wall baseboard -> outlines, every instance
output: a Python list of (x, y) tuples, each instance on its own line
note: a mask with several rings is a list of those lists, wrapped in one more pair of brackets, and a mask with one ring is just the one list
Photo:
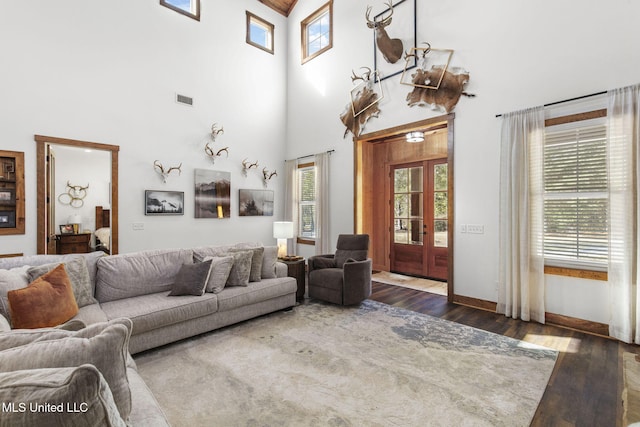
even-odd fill
[[(607, 338), (611, 338), (609, 334), (609, 325), (597, 322), (585, 320), (557, 314), (545, 312), (545, 320), (546, 324), (560, 327)], [(469, 297), (457, 295), (453, 295), (453, 302), (457, 304), (492, 312), (496, 312), (497, 303), (490, 301)]]

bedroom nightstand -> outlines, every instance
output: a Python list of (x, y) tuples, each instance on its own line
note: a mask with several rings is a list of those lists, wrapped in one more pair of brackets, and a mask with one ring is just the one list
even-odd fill
[(90, 252), (90, 245), (91, 233), (82, 233), (80, 234), (60, 234), (56, 235), (56, 253), (59, 254), (84, 253)]
[(288, 269), (288, 276), (295, 278), (297, 282), (297, 286), (296, 299), (300, 300), (304, 299), (306, 283), (306, 260), (303, 258), (296, 260), (291, 260), (279, 259), (277, 260), (287, 265)]

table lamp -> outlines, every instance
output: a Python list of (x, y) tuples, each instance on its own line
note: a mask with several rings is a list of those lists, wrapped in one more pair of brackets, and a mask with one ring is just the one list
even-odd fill
[(278, 258), (284, 258), (287, 254), (287, 239), (294, 237), (293, 222), (283, 221), (278, 221), (273, 223), (273, 237), (277, 239), (278, 253)]
[(79, 233), (82, 221), (82, 217), (78, 214), (73, 214), (68, 217), (68, 223), (73, 225), (73, 230), (74, 234), (78, 234)]

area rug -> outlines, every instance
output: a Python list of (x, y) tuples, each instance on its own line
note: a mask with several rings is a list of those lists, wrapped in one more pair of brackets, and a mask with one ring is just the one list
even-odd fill
[(623, 411), (623, 421), (622, 425), (626, 426), (635, 422), (640, 422), (640, 360), (635, 353), (623, 352), (623, 367), (624, 387), (622, 395)]
[(516, 426), (529, 426), (554, 367), (558, 352), (470, 327), (367, 300), (360, 307), (350, 308), (314, 303), (299, 305), (289, 312), (278, 312), (144, 353), (135, 358), (140, 372), (174, 426)]

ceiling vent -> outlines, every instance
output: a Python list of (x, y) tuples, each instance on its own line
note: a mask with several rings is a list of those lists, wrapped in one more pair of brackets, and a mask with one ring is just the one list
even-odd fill
[(193, 99), (194, 98), (179, 94), (176, 94), (176, 102), (182, 104), (186, 105), (193, 106)]

